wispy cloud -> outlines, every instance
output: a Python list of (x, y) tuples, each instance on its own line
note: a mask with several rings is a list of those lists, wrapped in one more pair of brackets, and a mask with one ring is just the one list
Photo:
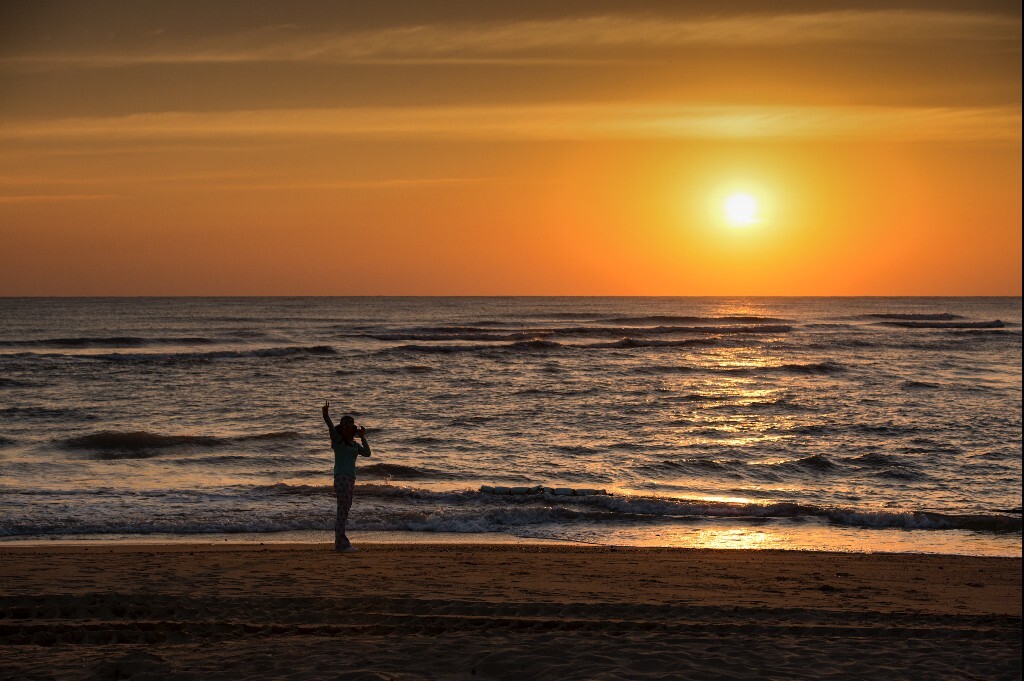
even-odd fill
[(449, 185), (469, 185), (499, 183), (507, 183), (513, 180), (506, 178), (482, 177), (478, 178), (468, 177), (423, 177), (421, 178), (399, 178), (375, 180), (343, 180), (324, 182), (290, 182), (255, 184), (245, 184), (242, 188), (249, 189), (382, 189), (407, 187)]
[(630, 50), (670, 49), (691, 46), (781, 46), (852, 43), (908, 45), (946, 43), (1006, 43), (1020, 50), (1021, 19), (982, 13), (961, 13), (934, 11), (882, 10), (775, 14), (756, 14), (688, 19), (647, 16), (613, 15), (496, 23), (423, 24), (353, 32), (340, 29), (317, 30), (291, 25), (273, 26), (194, 41), (169, 42), (159, 35), (149, 46), (113, 52), (89, 51), (62, 52), (58, 50), (11, 55), (0, 60), (9, 66), (82, 68), (167, 63), (299, 62), (431, 62), (578, 61), (627, 58)]
[(124, 189), (130, 193), (138, 192), (140, 186), (158, 186), (162, 189), (186, 189), (190, 191), (273, 190), (363, 190), (496, 184), (522, 183), (540, 181), (506, 177), (455, 177), (451, 176), (429, 177), (398, 177), (374, 179), (340, 179), (312, 181), (299, 181), (284, 179), (273, 179), (275, 173), (229, 172), (170, 174), (109, 175), (102, 172), (81, 176), (0, 175), (0, 204), (87, 201), (120, 198), (121, 194), (105, 193), (82, 193), (81, 189), (89, 186)]
[(119, 196), (114, 194), (32, 194), (30, 195), (0, 195), (0, 205), (5, 204), (40, 203), (66, 202), (89, 201), (105, 200), (119, 198)]
[(189, 183), (240, 180), (250, 179), (257, 174), (253, 172), (219, 172), (173, 173), (164, 174), (158, 172), (149, 174), (119, 175), (83, 175), (57, 173), (46, 175), (21, 174), (15, 175), (0, 175), (0, 187), (60, 187), (65, 186), (86, 187), (94, 185), (154, 183)]
[(965, 141), (1019, 141), (1021, 137), (1021, 107), (975, 107), (953, 108), (919, 107), (666, 106), (659, 105), (580, 104), (576, 105), (393, 107), (267, 110), (201, 113), (190, 112), (19, 122), (0, 125), (0, 139), (41, 142), (98, 141), (206, 140), (247, 139), (262, 141), (296, 138), (437, 139), (512, 140), (686, 138), (731, 139), (795, 139), (800, 138)]

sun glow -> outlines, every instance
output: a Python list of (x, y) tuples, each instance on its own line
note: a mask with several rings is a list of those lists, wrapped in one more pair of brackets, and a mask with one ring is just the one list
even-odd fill
[(724, 206), (725, 216), (728, 223), (734, 226), (748, 226), (760, 222), (758, 210), (758, 202), (754, 197), (746, 193), (737, 193), (729, 196), (726, 200)]

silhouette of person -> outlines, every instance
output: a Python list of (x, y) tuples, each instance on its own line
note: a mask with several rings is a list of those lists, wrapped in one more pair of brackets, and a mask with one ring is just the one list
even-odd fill
[[(365, 437), (365, 427), (356, 425), (353, 416), (346, 414), (340, 418), (337, 429), (329, 416), (330, 402), (326, 400), (321, 412), (328, 427), (332, 448), (334, 452), (334, 490), (337, 501), (337, 513), (335, 525), (335, 551), (350, 553), (357, 551), (346, 536), (345, 530), (354, 492), (356, 459), (359, 455), (370, 457), (372, 453)], [(359, 435), (360, 443), (354, 441), (355, 435)]]

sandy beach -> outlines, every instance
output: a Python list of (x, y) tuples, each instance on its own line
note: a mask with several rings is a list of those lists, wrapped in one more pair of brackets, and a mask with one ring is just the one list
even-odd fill
[(400, 679), (411, 678), (1019, 678), (1021, 673), (1021, 559), (923, 555), (654, 549), (545, 545), (367, 544), (359, 554), (339, 555), (322, 545), (121, 545), (0, 547), (0, 674), (4, 678), (292, 678)]

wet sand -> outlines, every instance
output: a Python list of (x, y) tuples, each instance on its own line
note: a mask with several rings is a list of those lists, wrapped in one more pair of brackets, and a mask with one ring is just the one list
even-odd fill
[(1021, 678), (1021, 559), (899, 554), (841, 554), (771, 551), (729, 551), (541, 545), (365, 544), (358, 554), (340, 555), (322, 545), (120, 545), (0, 546), (0, 678), (169, 678), (411, 679), (550, 678)]

